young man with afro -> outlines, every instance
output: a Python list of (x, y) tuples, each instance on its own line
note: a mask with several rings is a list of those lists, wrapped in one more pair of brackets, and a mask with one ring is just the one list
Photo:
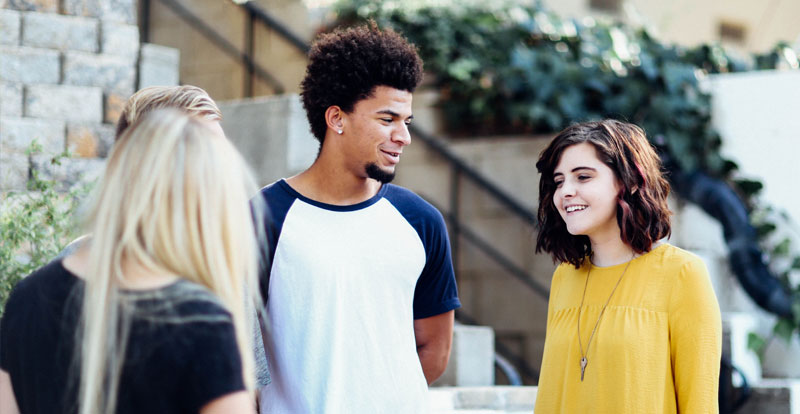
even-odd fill
[(381, 30), (372, 24), (322, 35), (311, 47), (306, 75), (301, 85), (303, 103), (314, 135), (321, 143), (318, 159), (306, 171), (263, 188), (262, 193), (274, 222), (270, 227), (271, 256), (267, 302), (275, 354), (269, 356), (273, 383), (263, 388), (260, 395), (261, 413), (427, 413), (427, 386), (443, 373), (449, 357), (455, 310), (459, 305), (448, 237), (442, 215), (431, 205), (407, 189), (390, 184), (404, 148), (411, 142), (408, 126), (412, 118), (412, 93), (422, 79), (422, 63), (413, 45), (392, 30)]

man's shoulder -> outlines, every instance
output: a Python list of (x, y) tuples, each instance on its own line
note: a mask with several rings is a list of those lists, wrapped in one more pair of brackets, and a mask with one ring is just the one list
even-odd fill
[(252, 200), (254, 206), (261, 206), (266, 207), (272, 216), (280, 216), (285, 213), (298, 197), (297, 193), (288, 185), (284, 179), (280, 179), (264, 187), (259, 191), (259, 195)]
[(402, 215), (417, 218), (421, 218), (427, 220), (442, 220), (442, 215), (438, 209), (431, 203), (419, 195), (408, 189), (397, 185), (387, 184), (385, 191), (384, 196)]
[(280, 179), (263, 187), (259, 192), (264, 198), (285, 197), (292, 195), (287, 191), (285, 181), (284, 179)]

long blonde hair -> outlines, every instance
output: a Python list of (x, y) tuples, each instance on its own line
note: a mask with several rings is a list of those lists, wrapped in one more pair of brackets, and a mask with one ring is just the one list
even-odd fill
[(253, 313), (246, 308), (250, 302), (260, 306), (257, 284), (257, 244), (253, 216), (259, 209), (248, 206), (249, 199), (257, 189), (244, 161), (229, 141), (215, 133), (204, 121), (177, 111), (161, 109), (145, 116), (125, 132), (113, 149), (92, 210), (88, 229), (91, 233), (79, 342), (80, 381), (78, 399), (80, 414), (111, 413), (115, 410), (121, 368), (124, 361), (128, 328), (132, 313), (119, 289), (126, 278), (122, 271), (123, 260), (139, 264), (156, 272), (168, 272), (205, 287), (217, 296), (232, 318), (242, 362), (245, 386), (254, 388), (254, 365), (250, 331)]

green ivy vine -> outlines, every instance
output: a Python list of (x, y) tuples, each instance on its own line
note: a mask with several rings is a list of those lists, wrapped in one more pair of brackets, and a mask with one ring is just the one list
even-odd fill
[[(772, 269), (792, 292), (800, 293), (800, 286), (790, 278), (791, 271), (800, 270), (800, 256), (791, 247), (791, 237), (773, 238), (783, 216), (758, 198), (763, 183), (744, 176), (735, 163), (720, 155), (721, 137), (711, 126), (711, 98), (705, 89), (706, 76), (710, 74), (781, 68), (797, 69), (800, 63), (790, 47), (782, 43), (763, 55), (734, 55), (716, 44), (687, 48), (663, 43), (649, 34), (645, 28), (586, 18), (579, 21), (560, 18), (537, 3), (526, 5), (504, 1), (491, 2), (443, 0), (432, 2), (422, 1), (340, 0), (335, 6), (338, 26), (374, 20), (382, 27), (391, 27), (401, 32), (417, 45), (426, 69), (426, 82), (440, 92), (440, 106), (451, 135), (465, 137), (481, 135), (552, 133), (574, 122), (609, 117), (625, 119), (643, 127), (655, 144), (666, 148), (684, 171), (701, 170), (714, 177), (728, 181), (746, 202)], [(800, 305), (797, 301), (794, 320), (780, 319), (774, 328), (775, 334), (788, 340), (800, 327)], [(751, 338), (754, 350), (767, 341), (756, 336)]]
[[(89, 190), (88, 184), (75, 186), (67, 192), (61, 192), (57, 190), (59, 183), (52, 179), (43, 178), (36, 169), (32, 169), (26, 191), (0, 194), (0, 262), (0, 317), (3, 312), (4, 306), (13, 287), (25, 276), (52, 260), (68, 242), (76, 237), (79, 229), (75, 224), (74, 219), (76, 209)], [(59, 165), (70, 157), (69, 151), (65, 151), (50, 158), (51, 165)], [(33, 142), (27, 152), (27, 156), (41, 153), (41, 146)]]

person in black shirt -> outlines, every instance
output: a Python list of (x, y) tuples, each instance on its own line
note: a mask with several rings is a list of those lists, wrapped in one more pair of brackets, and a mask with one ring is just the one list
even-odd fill
[(71, 255), (48, 264), (20, 282), (9, 297), (0, 326), (0, 412), (47, 413), (254, 413), (250, 391), (255, 386), (249, 312), (245, 304), (257, 301), (257, 246), (249, 199), (254, 186), (244, 162), (230, 143), (205, 121), (173, 110), (160, 110), (147, 115), (127, 130), (114, 147), (90, 217), (88, 229), (92, 236)]
[[(224, 135), (221, 125), (223, 116), (215, 101), (200, 87), (189, 85), (178, 86), (154, 86), (143, 88), (132, 95), (128, 100), (120, 115), (116, 125), (115, 142), (119, 140), (130, 126), (136, 124), (137, 120), (154, 110), (166, 108), (174, 108), (186, 113), (206, 120), (215, 131)], [(270, 340), (262, 335), (260, 321), (266, 320), (259, 314), (265, 310), (253, 305), (252, 311), (256, 313), (252, 330), (257, 382), (259, 388), (266, 386), (270, 383), (270, 375), (265, 353), (265, 343), (267, 348)], [(88, 239), (90, 235), (83, 235), (68, 244), (58, 255), (56, 259), (63, 258), (75, 252)]]

